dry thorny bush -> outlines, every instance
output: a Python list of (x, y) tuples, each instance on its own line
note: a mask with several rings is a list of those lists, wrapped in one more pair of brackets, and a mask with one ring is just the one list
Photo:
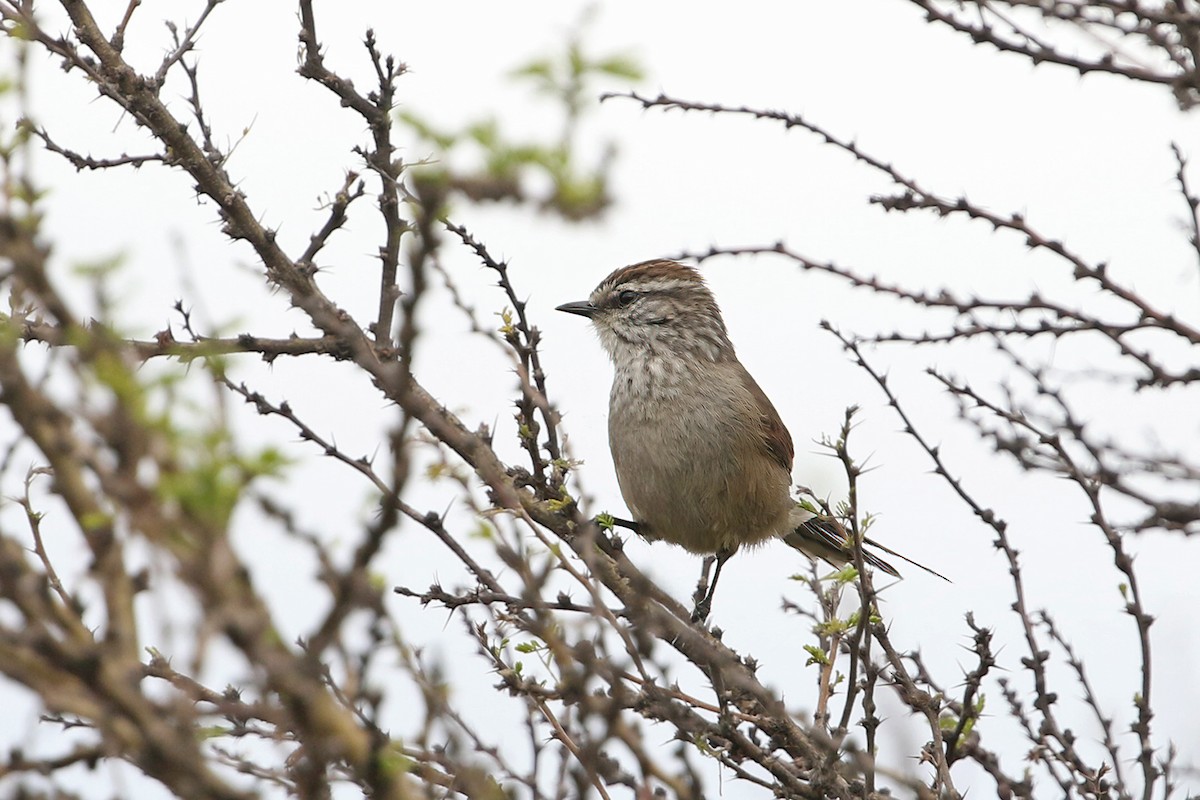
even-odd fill
[[(26, 119), (5, 145), (6, 204), (0, 226), (0, 273), (11, 302), (0, 322), (0, 399), (14, 424), (5, 435), (3, 475), (8, 502), (24, 510), (25, 529), (5, 528), (0, 537), (0, 671), (39, 699), (44, 724), (64, 733), (46, 753), (12, 749), (0, 765), (0, 783), (23, 796), (50, 796), (60, 771), (118, 759), (184, 797), (323, 796), (344, 785), (372, 796), (702, 796), (704, 763), (717, 761), (727, 777), (784, 797), (864, 797), (890, 789), (925, 797), (962, 796), (962, 763), (988, 774), (997, 795), (1169, 796), (1175, 753), (1152, 737), (1150, 617), (1127, 546), (1130, 535), (1152, 530), (1197, 532), (1200, 465), (1181, 454), (1142, 452), (1096, 438), (1052, 374), (1022, 354), (1021, 340), (1102, 336), (1116, 348), (1108, 378), (1128, 392), (1155, 393), (1196, 384), (1200, 371), (1160, 361), (1160, 346), (1200, 347), (1200, 332), (1023, 219), (938, 194), (850, 142), (796, 115), (629, 94), (613, 96), (654, 108), (744, 115), (808, 131), (894, 183), (895, 192), (872, 200), (888, 210), (976, 218), (1046, 254), (1115, 304), (1104, 317), (1034, 294), (1016, 301), (912, 291), (804, 256), (785, 244), (684, 254), (697, 259), (765, 251), (954, 319), (944, 330), (879, 338), (919, 345), (964, 339), (990, 339), (1032, 391), (995, 394), (937, 373), (983, 441), (1029, 470), (1059, 474), (1086, 497), (1123, 580), (1142, 665), (1131, 745), (1090, 690), (1087, 672), (1049, 614), (1026, 603), (1020, 560), (1002, 521), (965, 485), (909, 417), (854, 335), (834, 331), (853, 360), (871, 376), (941, 477), (984, 524), (1010, 565), (1014, 609), (1024, 629), (1023, 676), (1000, 674), (990, 630), (967, 617), (972, 654), (962, 674), (937, 676), (889, 635), (868, 573), (852, 569), (809, 581), (814, 601), (792, 611), (811, 620), (819, 685), (802, 716), (757, 677), (754, 657), (734, 651), (643, 575), (611, 532), (576, 504), (569, 482), (573, 469), (519, 278), (447, 213), (449, 197), (526, 200), (512, 174), (461, 181), (404, 175), (393, 114), (405, 69), (367, 34), (364, 45), (378, 84), (364, 91), (325, 62), (312, 1), (299, 2), (300, 76), (331, 93), (320, 113), (356, 114), (369, 132), (356, 161), (302, 251), (287, 251), (225, 167), (230, 150), (216, 139), (202, 101), (193, 44), (219, 2), (211, 0), (191, 27), (171, 27), (174, 45), (152, 72), (134, 68), (123, 55), (126, 29), (144, 10), (133, 0), (115, 27), (102, 27), (81, 0), (61, 0), (70, 24), (43, 28), (32, 3), (0, 2), (8, 44), (49, 53), (152, 137), (154, 152), (100, 159)], [(291, 338), (206, 336), (181, 302), (175, 326), (142, 341), (120, 335), (120, 302), (100, 303), (110, 317), (86, 320), (49, 268), (54, 248), (39, 236), (37, 186), (23, 169), (22, 153), (45, 147), (82, 170), (122, 170), (156, 163), (182, 177), (220, 218), (222, 234), (249, 251), (275, 301), (303, 311), (312, 329)], [(1200, 18), (1182, 3), (920, 3), (932, 20), (1033, 59), (1168, 85), (1186, 107), (1197, 93), (1193, 46)], [(462, 398), (432, 396), (411, 366), (421, 331), (415, 314), (447, 248), (468, 248), (497, 281), (509, 309), (497, 334), (476, 318), (476, 329), (503, 346), (519, 380), (515, 400), (521, 458), (502, 460), (489, 430), (469, 430), (451, 410)], [(257, 480), (289, 469), (272, 449), (253, 451), (223, 421), (198, 429), (175, 405), (178, 377), (189, 369), (211, 377), (217, 408), (238, 397), (373, 486), (378, 509), (343, 560)], [(226, 369), (253, 355), (266, 359), (331, 359), (351, 365), (397, 410), (381, 456), (368, 460), (345, 453), (283, 402), (227, 376)], [(449, 629), (472, 638), (501, 692), (523, 711), (526, 732), (485, 730), (462, 715), (441, 676), (384, 608), (391, 591), (454, 613)], [(248, 505), (314, 554), (328, 602), (300, 641), (286, 641), (233, 542), (235, 507)], [(382, 219), (377, 312), (357, 319), (320, 288), (321, 253), (355, 213)], [(376, 557), (401, 525), (420, 527), (458, 560), (459, 574), (429, 588), (387, 587), (376, 578)], [(926, 741), (904, 775), (877, 766), (880, 692), (892, 693), (923, 723)], [(469, 527), (409, 502), (419, 466), (460, 480), (477, 516)], [(1029, 743), (1024, 759), (988, 750), (979, 734), (983, 687), (994, 680)], [(195, 610), (179, 653), (159, 652), (138, 599), (149, 594)], [(1080, 747), (1055, 698), (1079, 690), (1104, 735), (1100, 748)], [(850, 410), (830, 448), (842, 462), (852, 491), (841, 512), (861, 537)], [(380, 708), (403, 685), (418, 701), (399, 731), (384, 727)], [(64, 573), (48, 542), (75, 536), (84, 567)], [(1178, 182), (1200, 261), (1200, 235), (1183, 155), (1178, 153)], [(1054, 37), (1088, 32), (1096, 56), (1076, 55)], [(676, 677), (686, 669), (701, 675), (711, 692), (684, 691)], [(1074, 685), (1056, 685), (1047, 667), (1057, 661), (1071, 668)], [(603, 209), (608, 198), (559, 210), (569, 218)], [(1141, 510), (1136, 520), (1112, 516), (1113, 497)]]

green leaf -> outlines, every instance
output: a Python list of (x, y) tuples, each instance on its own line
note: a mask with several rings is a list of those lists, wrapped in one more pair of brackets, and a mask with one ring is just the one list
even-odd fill
[(381, 773), (390, 778), (394, 778), (411, 771), (415, 765), (414, 760), (404, 754), (399, 743), (392, 742), (390, 746), (379, 752), (376, 763)]
[(814, 632), (823, 636), (832, 636), (843, 633), (852, 628), (855, 623), (851, 620), (843, 620), (835, 618), (814, 625)]
[(509, 73), (511, 77), (518, 78), (537, 78), (548, 82), (553, 79), (554, 67), (552, 62), (549, 59), (543, 58), (534, 60), (518, 67)]
[(809, 666), (814, 664), (829, 665), (829, 659), (826, 653), (821, 649), (814, 645), (804, 645), (804, 649), (809, 655), (809, 659), (805, 662), (805, 666)]
[(602, 59), (594, 64), (595, 72), (633, 82), (644, 80), (645, 76), (644, 72), (637, 60), (630, 55), (618, 55)]
[(850, 564), (848, 564), (830, 576), (835, 582), (845, 585), (852, 583), (857, 579), (859, 574), (857, 568)]

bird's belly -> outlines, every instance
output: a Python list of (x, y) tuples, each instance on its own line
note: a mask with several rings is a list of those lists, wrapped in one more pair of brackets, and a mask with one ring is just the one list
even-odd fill
[(615, 406), (610, 417), (610, 441), (622, 496), (648, 538), (663, 539), (697, 553), (711, 553), (759, 543), (784, 533), (790, 506), (790, 475), (769, 457), (761, 441), (739, 439), (734, 431), (754, 429), (729, 418), (730, 410), (694, 409), (676, 403), (644, 411), (639, 418)]

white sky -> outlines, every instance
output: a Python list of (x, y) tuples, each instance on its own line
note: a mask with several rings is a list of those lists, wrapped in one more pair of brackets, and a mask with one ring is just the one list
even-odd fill
[[(945, 196), (962, 193), (998, 213), (1023, 212), (1036, 228), (1111, 268), (1158, 303), (1196, 322), (1200, 271), (1186, 241), (1169, 142), (1197, 159), (1197, 119), (1178, 112), (1168, 91), (999, 56), (925, 24), (917, 8), (895, 1), (784, 4), (754, 0), (737, 4), (622, 3), (603, 6), (586, 41), (593, 52), (626, 51), (646, 65), (645, 92), (798, 112)], [(1092, 287), (1074, 287), (1065, 267), (975, 223), (887, 215), (866, 202), (888, 184), (810, 134), (763, 122), (649, 110), (620, 100), (604, 104), (585, 122), (585, 146), (616, 138), (615, 207), (602, 222), (572, 227), (525, 211), (459, 206), (455, 218), (512, 265), (515, 284), (530, 297), (529, 314), (545, 333), (544, 359), (595, 509), (623, 512), (605, 441), (609, 365), (583, 320), (552, 312), (558, 303), (583, 298), (614, 266), (714, 245), (769, 244), (781, 238), (813, 259), (833, 261), (908, 287), (948, 285), (964, 295), (1018, 297), (1034, 287), (1078, 304), (1092, 300)], [(934, 475), (878, 392), (816, 324), (824, 318), (853, 333), (926, 327), (914, 311), (770, 258), (713, 260), (704, 266), (743, 360), (779, 408), (797, 443), (796, 481), (837, 497), (838, 471), (810, 442), (836, 430), (846, 405), (862, 405), (856, 452), (876, 467), (861, 483), (863, 508), (879, 513), (875, 537), (954, 578), (951, 586), (915, 573), (884, 594), (895, 644), (920, 651), (952, 688), (970, 661), (965, 613), (994, 628), (1004, 674), (1025, 686), (1007, 569), (988, 536)], [(981, 346), (919, 351), (890, 347), (867, 351), (978, 499), (1006, 519), (1023, 559), (1030, 604), (1049, 609), (1079, 652), (1118, 731), (1126, 731), (1138, 682), (1134, 627), (1121, 612), (1118, 573), (1077, 492), (1061, 481), (1031, 479), (978, 443), (924, 369), (931, 364), (990, 389), (1008, 377), (1004, 363)], [(121, 252), (129, 261), (117, 284), (132, 309), (128, 332), (145, 337), (164, 326), (179, 296), (225, 331), (281, 335), (306, 327), (281, 296), (264, 293), (248, 251), (221, 238), (211, 205), (196, 205), (188, 181), (153, 166), (119, 174), (76, 174), (49, 155), (39, 157), (37, 175), (50, 189), (47, 223), (61, 267)], [(297, 16), (289, 4), (229, 3), (217, 9), (198, 49), (206, 109), (223, 139), (245, 135), (229, 165), (253, 205), (293, 248), (322, 220), (317, 198), (338, 188), (366, 132), (329, 94), (295, 75)], [(504, 77), (511, 68), (555, 49), (584, 6), (574, 2), (322, 4), (318, 25), (330, 67), (369, 85), (370, 72), (359, 42), (366, 26), (412, 70), (399, 86), (402, 106), (452, 126), (495, 113), (509, 133), (552, 138), (559, 120)], [(1185, 762), (1199, 761), (1196, 611), (1196, 544), (1156, 535), (1133, 543), (1154, 628), (1157, 743), (1173, 737)], [(816, 676), (802, 666), (808, 631), (778, 614), (780, 599), (807, 600), (786, 578), (805, 565), (788, 550), (771, 547), (736, 557), (724, 574), (713, 617), (732, 645), (761, 659), (763, 677), (808, 712)], [(427, 301), (418, 376), (470, 425), (488, 422), (511, 439), (511, 376), (438, 291)], [(271, 371), (248, 364), (243, 377), (273, 399), (284, 399), (352, 454), (372, 454), (392, 411), (344, 367), (279, 361)], [(40, 62), (34, 76), (37, 117), (62, 144), (103, 156), (146, 150), (136, 128), (51, 62)], [(1158, 441), (1194, 454), (1200, 437), (1194, 390), (1158, 401), (1099, 395), (1088, 399), (1097, 427), (1135, 443)], [(364, 484), (315, 457), (280, 492), (302, 504), (313, 528), (350, 542), (369, 508)], [(364, 321), (374, 306), (377, 223), (360, 215), (324, 256), (323, 288)], [(279, 543), (266, 532), (242, 543), (266, 568), (260, 580), (282, 602), (285, 627), (299, 634), (317, 612), (304, 560), (281, 569), (269, 554)], [(404, 626), (480, 688), (492, 685), (481, 660), (460, 657), (459, 623), (397, 597), (391, 604)], [(407, 531), (387, 566), (389, 582), (421, 588), (438, 579), (456, 586), (461, 573), (417, 531)], [(701, 562), (679, 550), (633, 541), (629, 551), (680, 598), (689, 594)], [(490, 276), (463, 252), (449, 258), (460, 287), (488, 319), (505, 304)], [(1003, 752), (1013, 773), (1027, 747), (1004, 721), (1003, 700), (992, 683), (982, 742)], [(131, 56), (151, 70), (167, 42), (156, 4), (145, 5), (129, 35)], [(1081, 691), (1058, 669), (1062, 713), (1085, 741), (1098, 734), (1075, 704)], [(31, 715), (0, 722), (0, 742), (55, 739)], [(1044, 354), (1063, 367), (1104, 367), (1109, 349), (1069, 348)], [(454, 495), (449, 486), (419, 486), (412, 503), (439, 511)], [(494, 693), (463, 688), (459, 696), (469, 712), (487, 720)], [(264, 426), (246, 414), (255, 437), (294, 440), (282, 425)], [(896, 720), (882, 734), (922, 741), (920, 729)], [(756, 797), (752, 788), (725, 780), (724, 797)], [(419, 161), (429, 151), (415, 142), (404, 157)]]

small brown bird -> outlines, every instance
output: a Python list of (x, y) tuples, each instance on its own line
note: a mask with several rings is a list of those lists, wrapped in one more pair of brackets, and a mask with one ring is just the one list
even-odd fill
[[(609, 440), (621, 492), (642, 537), (675, 543), (696, 554), (716, 554), (716, 567), (707, 594), (697, 605), (692, 619), (705, 619), (722, 566), (741, 545), (756, 545), (777, 537), (807, 555), (840, 566), (852, 560), (852, 546), (837, 521), (804, 509), (791, 498), (792, 439), (774, 406), (737, 358), (715, 299), (696, 270), (669, 260), (652, 260), (617, 269), (600, 283), (586, 301), (563, 304), (556, 309), (590, 318), (614, 366), (609, 415)], [(864, 562), (893, 576), (900, 575), (892, 565), (872, 553), (864, 552)], [(936, 575), (938, 574), (868, 539), (868, 543)]]

